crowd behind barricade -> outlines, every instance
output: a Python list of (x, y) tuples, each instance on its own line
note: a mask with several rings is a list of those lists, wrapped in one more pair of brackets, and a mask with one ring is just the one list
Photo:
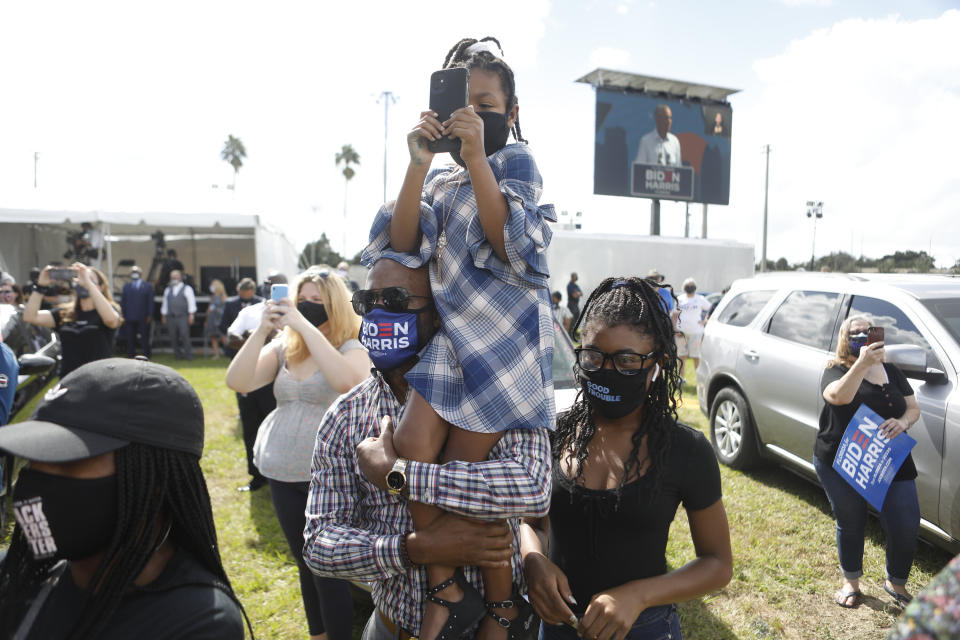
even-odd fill
[[(586, 298), (573, 272), (565, 293), (550, 291), (545, 252), (556, 217), (552, 206), (539, 203), (543, 183), (520, 125), (516, 82), (496, 38), (460, 40), (448, 51), (442, 67), (467, 79), (468, 104), (444, 113), (425, 109), (406, 138), (410, 161), (400, 194), (376, 213), (362, 262), (370, 269), (364, 289), (345, 276), (345, 266), (313, 265), (292, 281), (275, 272), (258, 296), (253, 280), (241, 279), (232, 298), (216, 280), (203, 332), (203, 346), (231, 357), (224, 384), (236, 393), (251, 479), (243, 492), (268, 486), (275, 515), (295, 561), (310, 638), (351, 639), (354, 612), (349, 580), (369, 584), (374, 608), (362, 634), (363, 640), (553, 639), (636, 640), (682, 636), (676, 604), (716, 591), (732, 579), (733, 559), (717, 459), (703, 434), (677, 420), (686, 358), (697, 359), (710, 306), (689, 277), (677, 297), (661, 275), (606, 277)], [(0, 564), (0, 639), (239, 638), (255, 635), (221, 561), (207, 487), (199, 463), (204, 447), (204, 410), (189, 383), (173, 369), (149, 361), (153, 291), (135, 268), (118, 305), (102, 271), (79, 263), (39, 270), (22, 293), (13, 282), (0, 282), (0, 304), (23, 305), (18, 324), (56, 333), (63, 347), (60, 378), (28, 421), (0, 428), (0, 449), (26, 461), (11, 497), (16, 526)], [(883, 362), (883, 343), (863, 345), (866, 319), (851, 318), (840, 330), (840, 345), (826, 375), (817, 460), (828, 460), (851, 404), (867, 403), (886, 420), (880, 428), (891, 439), (907, 429), (920, 412), (901, 373)], [(916, 473), (908, 459), (896, 481), (895, 498), (880, 512), (889, 540), (886, 590), (903, 606), (911, 601), (905, 587), (916, 539)], [(858, 603), (866, 504), (816, 464), (838, 522), (838, 551), (845, 583), (834, 599), (845, 608)], [(177, 359), (193, 359), (189, 333), (197, 312), (196, 294), (179, 265), (171, 265), (159, 312)], [(573, 405), (557, 415), (552, 377), (554, 321), (576, 341), (574, 371), (581, 388)], [(670, 527), (682, 504), (695, 554), (671, 570), (665, 559)], [(126, 331), (128, 359), (112, 358), (116, 330)], [(448, 149), (455, 164), (431, 169), (435, 149)]]

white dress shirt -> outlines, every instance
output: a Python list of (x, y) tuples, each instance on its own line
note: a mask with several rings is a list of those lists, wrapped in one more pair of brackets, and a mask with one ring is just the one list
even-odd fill
[(242, 308), (235, 319), (228, 328), (227, 333), (242, 338), (248, 331), (253, 332), (259, 326), (263, 312), (265, 301), (264, 301)]
[(175, 286), (168, 285), (162, 298), (161, 315), (168, 315), (168, 297), (178, 295), (183, 288), (186, 287), (184, 293), (188, 306), (188, 313), (195, 314), (197, 309), (193, 288), (182, 281)]
[(681, 148), (678, 138), (673, 134), (667, 131), (666, 138), (661, 138), (658, 132), (655, 128), (641, 138), (635, 162), (644, 164), (670, 166), (682, 166)]

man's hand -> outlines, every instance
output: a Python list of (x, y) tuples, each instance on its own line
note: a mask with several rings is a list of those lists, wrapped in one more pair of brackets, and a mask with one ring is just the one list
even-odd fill
[(162, 325), (166, 325), (167, 323), (167, 316), (165, 315), (161, 315), (161, 321)]
[(189, 313), (191, 314), (188, 314), (188, 323), (189, 325), (193, 325), (194, 321), (195, 318), (193, 313)]
[(392, 439), (394, 433), (392, 420), (388, 415), (381, 419), (381, 433), (379, 437), (366, 439), (358, 445), (356, 450), (359, 467), (366, 479), (384, 491), (388, 490), (386, 482), (386, 476), (392, 468), (398, 457), (395, 451)]
[(505, 521), (487, 522), (470, 519), (448, 512), (444, 512), (425, 529), (410, 533), (407, 539), (407, 550), (410, 558), (416, 565), (437, 564), (451, 566), (474, 566), (494, 568), (508, 567), (513, 553), (512, 545), (514, 541), (513, 533)]

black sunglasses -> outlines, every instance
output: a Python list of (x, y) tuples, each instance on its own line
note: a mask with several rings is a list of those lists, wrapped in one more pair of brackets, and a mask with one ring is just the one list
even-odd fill
[(604, 367), (608, 359), (612, 361), (615, 369), (622, 375), (631, 376), (636, 375), (647, 369), (646, 362), (654, 360), (658, 355), (654, 350), (645, 355), (632, 352), (620, 352), (612, 354), (592, 348), (576, 348), (575, 352), (578, 366), (585, 371), (590, 372), (598, 371)]
[(403, 312), (408, 310), (410, 299), (417, 298), (432, 300), (429, 296), (412, 295), (404, 287), (387, 287), (380, 290), (359, 290), (354, 293), (351, 300), (354, 311), (359, 315), (365, 315), (375, 308), (382, 308), (394, 312)]

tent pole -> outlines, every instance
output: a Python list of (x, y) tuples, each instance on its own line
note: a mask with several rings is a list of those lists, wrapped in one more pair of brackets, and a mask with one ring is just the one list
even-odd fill
[(114, 268), (112, 254), (112, 242), (110, 234), (110, 224), (102, 222), (101, 225), (101, 232), (106, 245), (107, 277), (110, 289), (114, 291), (116, 290), (114, 283)]

